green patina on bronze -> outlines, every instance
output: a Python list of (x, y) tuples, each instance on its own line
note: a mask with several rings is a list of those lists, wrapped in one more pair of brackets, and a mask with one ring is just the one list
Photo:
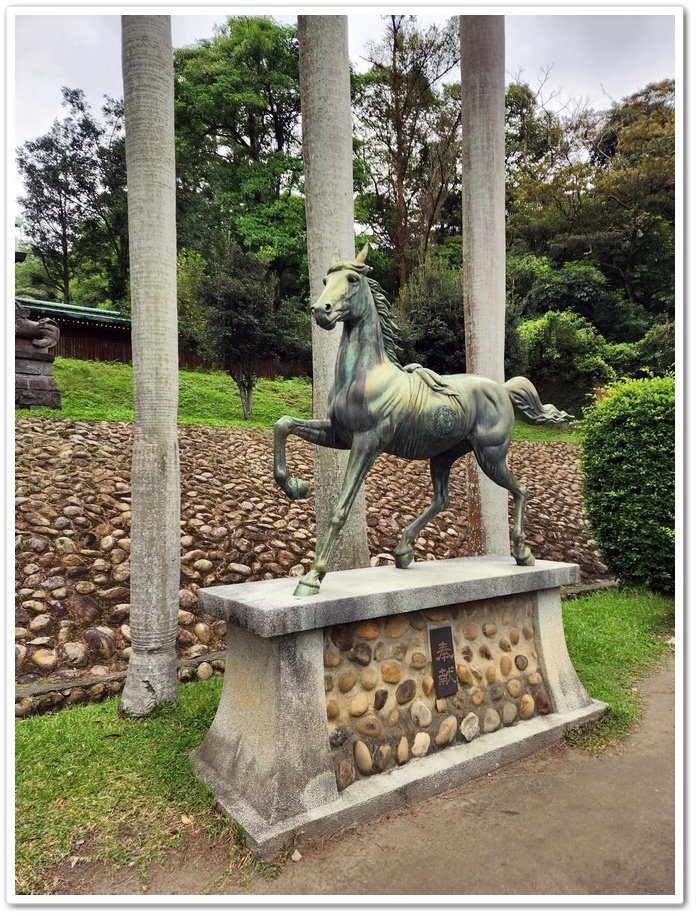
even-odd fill
[(288, 474), (285, 451), (286, 439), (291, 433), (318, 445), (350, 451), (346, 474), (328, 529), (318, 545), (314, 564), (295, 589), (296, 597), (317, 594), (334, 546), (365, 476), (381, 452), (409, 459), (429, 459), (435, 499), (425, 512), (406, 528), (395, 551), (396, 565), (405, 569), (413, 560), (415, 539), (424, 526), (447, 506), (450, 468), (457, 459), (471, 451), (487, 476), (513, 494), (515, 505), (512, 554), (519, 565), (534, 565), (534, 559), (524, 540), (524, 512), (526, 488), (515, 479), (507, 465), (507, 454), (512, 437), (515, 415), (529, 423), (538, 424), (567, 421), (571, 416), (550, 405), (542, 405), (533, 384), (520, 376), (502, 384), (471, 374), (441, 376), (419, 365), (400, 366), (396, 352), (396, 329), (386, 297), (376, 282), (368, 278), (367, 245), (353, 261), (333, 263), (326, 276), (324, 292), (311, 309), (315, 322), (327, 331), (342, 321), (344, 328), (336, 362), (334, 384), (329, 395), (327, 420), (306, 420), (283, 416), (274, 426), (274, 478), (291, 500), (306, 498), (310, 492), (308, 484)]

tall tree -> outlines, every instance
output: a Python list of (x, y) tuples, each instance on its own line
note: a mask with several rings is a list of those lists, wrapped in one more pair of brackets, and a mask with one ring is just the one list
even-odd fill
[(180, 493), (177, 430), (178, 383), (173, 65), (170, 16), (122, 16), (122, 64), (123, 68), (131, 280), (133, 370), (135, 417), (132, 469), (131, 626), (133, 652), (121, 701), (121, 711), (134, 716), (148, 715), (156, 706), (176, 700), (176, 645), (180, 556)]
[[(420, 31), (413, 16), (392, 15), (387, 17), (383, 41), (368, 46), (369, 72), (355, 79), (359, 137), (359, 153), (363, 161), (364, 184), (360, 198), (361, 213), (379, 239), (393, 250), (397, 268), (398, 287), (405, 286), (410, 261), (424, 260), (430, 233), (455, 170), (457, 129), (459, 122), (459, 106), (454, 104), (452, 91), (440, 88), (441, 81), (457, 64), (459, 51), (454, 17), (443, 29), (433, 25)], [(420, 244), (411, 240), (419, 233)]]
[(108, 297), (117, 304), (125, 298), (127, 275), (127, 239), (125, 189), (125, 166), (122, 125), (122, 110), (119, 103), (106, 98), (100, 121), (93, 116), (82, 90), (63, 87), (62, 102), (68, 113), (62, 120), (55, 119), (49, 133), (24, 143), (17, 151), (17, 164), (26, 190), (20, 201), (23, 210), (25, 228), (34, 253), (41, 261), (52, 286), (63, 301), (70, 301), (72, 284), (76, 276), (84, 276), (90, 262), (99, 264), (98, 270), (104, 275)]
[(621, 290), (630, 303), (639, 302), (651, 311), (673, 313), (675, 166), (675, 87), (673, 79), (647, 86), (615, 106), (600, 120), (591, 136), (593, 158), (599, 167), (595, 177), (592, 196), (599, 212), (590, 235), (591, 244), (605, 273)]
[[(310, 278), (310, 298), (315, 302), (322, 289), (322, 279), (333, 260), (355, 258), (352, 153), (352, 130), (347, 21), (345, 16), (299, 16), (298, 21), (300, 48), (300, 84), (303, 118), (303, 150), (305, 173), (307, 232)], [(318, 447), (315, 451), (315, 474), (317, 529), (318, 539), (327, 528), (345, 475), (347, 455)], [(313, 366), (313, 412), (315, 418), (326, 418), (329, 391), (332, 386), (341, 330), (336, 328), (329, 332), (312, 325)], [(361, 488), (347, 522), (340, 534), (334, 560), (336, 568), (355, 568), (368, 565), (368, 556), (364, 493)]]
[(293, 302), (285, 301), (276, 307), (274, 303), (275, 278), (267, 269), (267, 265), (257, 257), (247, 254), (234, 244), (230, 244), (224, 250), (218, 251), (204, 284), (203, 301), (208, 329), (206, 333), (207, 343), (203, 351), (227, 371), (237, 385), (245, 419), (252, 419), (252, 393), (258, 379), (261, 364), (268, 359), (274, 360), (284, 357), (294, 362), (304, 356), (300, 342), (303, 336), (298, 329), (299, 318)]
[(178, 218), (181, 244), (201, 252), (205, 257), (221, 238), (231, 235), (245, 251), (262, 256), (279, 278), (278, 298), (298, 293), (297, 274), (302, 272), (305, 245), (299, 133), (298, 42), (295, 26), (282, 25), (266, 17), (230, 17), (213, 38), (175, 51), (177, 142)]
[(674, 299), (674, 244), (675, 140), (674, 81), (668, 80), (648, 86), (604, 112), (577, 109), (562, 117), (548, 114), (528, 86), (509, 86), (507, 98), (508, 211), (507, 230), (511, 251), (520, 256), (530, 253), (547, 258), (555, 268), (577, 261), (602, 272), (611, 291), (619, 294), (616, 316), (607, 315), (604, 334), (624, 334), (618, 327), (622, 312), (635, 316), (638, 322), (672, 314)]
[[(467, 371), (504, 382), (505, 302), (505, 45), (504, 16), (460, 16), (462, 125), (463, 147), (462, 172), (462, 197), (464, 310)], [(488, 479), (477, 466), (473, 475), (469, 464), (469, 498), (475, 524), (479, 551), (486, 554), (508, 554), (510, 549), (506, 492)]]

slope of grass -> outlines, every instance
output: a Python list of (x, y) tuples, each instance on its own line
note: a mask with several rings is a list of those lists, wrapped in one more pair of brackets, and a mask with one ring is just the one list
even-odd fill
[[(17, 722), (16, 731), (16, 846), (17, 892), (23, 894), (51, 893), (51, 871), (62, 863), (84, 860), (118, 865), (135, 863), (144, 875), (146, 864), (181, 843), (191, 829), (214, 835), (225, 834), (230, 849), (231, 865), (244, 875), (260, 869), (272, 875), (274, 866), (265, 866), (243, 849), (238, 829), (214, 809), (214, 798), (196, 778), (187, 753), (200, 744), (215, 713), (221, 688), (221, 678), (180, 687), (178, 704), (143, 720), (119, 719), (116, 697), (98, 705), (77, 707)], [(577, 672), (591, 696), (609, 703), (610, 710), (602, 721), (574, 730), (569, 739), (595, 752), (619, 743), (642, 713), (639, 695), (633, 689), (636, 679), (650, 673), (668, 650), (664, 638), (672, 627), (673, 601), (647, 592), (611, 590), (563, 602), (563, 612), (568, 648)]]
[[(250, 422), (243, 419), (240, 399), (234, 382), (226, 373), (219, 371), (191, 371), (181, 369), (180, 374), (179, 407), (179, 423), (185, 424), (236, 427), (269, 428), (281, 416), (288, 414), (299, 417), (311, 417), (311, 381), (306, 378), (259, 380), (253, 394), (253, 418)], [(130, 365), (112, 362), (89, 361), (58, 357), (54, 364), (54, 375), (61, 390), (63, 406), (61, 412), (44, 408), (15, 411), (20, 415), (86, 420), (133, 421), (132, 369)], [(516, 421), (514, 435), (515, 441), (554, 441), (575, 443), (580, 441), (576, 423), (567, 428), (532, 426)]]
[[(230, 376), (222, 371), (198, 371), (180, 370), (179, 423), (186, 424), (224, 426), (269, 427), (281, 416), (288, 413), (302, 417), (311, 416), (311, 383), (308, 379), (271, 380), (261, 379), (256, 386), (253, 399), (254, 415), (251, 421), (244, 421), (237, 388)], [(63, 407), (59, 412), (45, 408), (17, 411), (17, 415), (40, 416), (85, 420), (130, 421), (134, 418), (133, 403), (132, 368), (128, 364), (57, 358), (54, 364), (54, 375), (61, 390)]]
[(514, 430), (513, 441), (562, 442), (572, 444), (580, 443), (580, 423), (576, 420), (567, 425), (555, 426), (532, 426), (516, 419)]

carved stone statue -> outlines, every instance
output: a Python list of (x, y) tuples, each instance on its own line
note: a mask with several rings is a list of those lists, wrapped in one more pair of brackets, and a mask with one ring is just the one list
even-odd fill
[(61, 409), (61, 395), (52, 373), (52, 366), (60, 333), (59, 325), (51, 318), (30, 319), (30, 310), (15, 300), (15, 407), (42, 406)]
[(406, 529), (395, 551), (396, 566), (404, 569), (413, 561), (415, 540), (422, 528), (448, 505), (449, 471), (456, 460), (471, 451), (487, 477), (513, 494), (515, 509), (511, 551), (517, 565), (532, 566), (535, 560), (524, 539), (525, 486), (517, 481), (507, 466), (507, 454), (512, 438), (515, 415), (532, 425), (566, 421), (572, 417), (550, 405), (542, 405), (533, 384), (520, 376), (503, 384), (469, 373), (441, 376), (419, 365), (400, 366), (396, 353), (395, 336), (397, 330), (383, 291), (375, 281), (368, 278), (367, 245), (353, 261), (333, 263), (324, 281), (325, 290), (311, 309), (315, 322), (326, 330), (343, 321), (344, 328), (336, 362), (334, 384), (329, 395), (328, 420), (310, 420), (282, 417), (274, 427), (274, 478), (291, 500), (309, 497), (309, 485), (288, 474), (285, 451), (287, 437), (291, 433), (318, 445), (351, 451), (344, 481), (327, 533), (317, 547), (315, 562), (294, 591), (296, 596), (316, 595), (327, 569), (332, 549), (367, 473), (381, 452), (409, 459), (429, 459), (434, 496), (431, 506)]
[(60, 330), (58, 324), (50, 318), (43, 318), (36, 320), (30, 319), (30, 310), (22, 306), (19, 302), (15, 301), (15, 337), (30, 340), (34, 347), (47, 351), (51, 348), (55, 348), (60, 337)]

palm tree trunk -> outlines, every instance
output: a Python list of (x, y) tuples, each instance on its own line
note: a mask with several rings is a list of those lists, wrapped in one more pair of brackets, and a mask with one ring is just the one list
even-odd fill
[[(353, 259), (355, 255), (352, 156), (352, 117), (351, 113), (347, 21), (345, 16), (297, 16), (300, 53), (300, 80), (305, 178), (306, 211), (311, 301), (316, 301), (322, 290), (322, 279), (334, 258)], [(315, 476), (317, 539), (321, 540), (329, 524), (345, 473), (348, 453), (315, 447)], [(329, 389), (332, 384), (341, 331), (340, 327), (328, 332), (312, 325), (313, 370), (313, 414), (315, 418), (326, 418)], [(364, 493), (362, 487), (339, 538), (332, 569), (348, 569), (367, 566), (369, 561)]]
[(150, 713), (157, 705), (176, 701), (176, 640), (178, 605), (180, 538), (180, 498), (177, 429), (178, 381), (174, 138), (174, 90), (170, 16), (122, 16), (122, 36), (131, 293), (132, 342), (135, 418), (132, 466), (131, 605), (130, 623), (133, 649), (121, 702), (121, 711), (138, 717)]
[[(504, 382), (505, 299), (505, 49), (504, 16), (460, 16), (463, 157), (462, 161), (463, 263), (464, 309), (467, 372)], [(473, 534), (479, 553), (508, 555), (510, 548), (506, 491), (492, 483), (469, 458), (468, 473), (470, 513)]]

